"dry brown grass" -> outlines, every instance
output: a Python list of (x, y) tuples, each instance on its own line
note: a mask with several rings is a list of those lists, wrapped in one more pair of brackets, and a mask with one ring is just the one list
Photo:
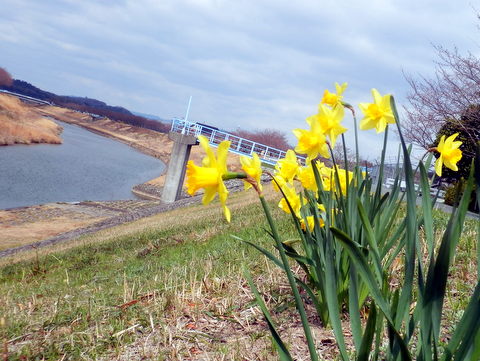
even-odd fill
[(0, 145), (22, 144), (41, 143), (47, 143), (58, 144), (62, 142), (59, 136), (63, 128), (54, 122), (39, 115), (34, 108), (23, 103), (15, 97), (4, 94), (0, 94)]

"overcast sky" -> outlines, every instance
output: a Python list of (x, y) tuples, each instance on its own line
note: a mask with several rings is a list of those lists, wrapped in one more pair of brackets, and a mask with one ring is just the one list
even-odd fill
[[(193, 96), (189, 119), (228, 129), (242, 128), (249, 129), (273, 128), (290, 133), (292, 128), (306, 128), (305, 118), (315, 113), (325, 87), (333, 90), (334, 82), (349, 82), (344, 99), (353, 104), (371, 101), (370, 88), (375, 87), (382, 93), (394, 93), (398, 103), (403, 104), (408, 88), (402, 72), (432, 74), (435, 55), (432, 43), (478, 53), (477, 2), (461, 0), (411, 0), (385, 1), (241, 0), (136, 0), (120, 1), (0, 0), (0, 67), (6, 68), (14, 78), (25, 80), (43, 89), (64, 95), (88, 96), (135, 111), (152, 114), (169, 119), (175, 116), (184, 116), (189, 97)], [(382, 139), (373, 131), (361, 133), (361, 152), (364, 157), (377, 158)], [(347, 116), (346, 126), (351, 128), (351, 120)]]

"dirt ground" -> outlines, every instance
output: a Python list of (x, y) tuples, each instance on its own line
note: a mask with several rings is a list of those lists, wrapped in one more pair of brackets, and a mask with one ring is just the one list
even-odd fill
[[(134, 188), (141, 193), (146, 190), (150, 196), (150, 200), (107, 202), (96, 202), (94, 207), (86, 201), (74, 204), (60, 203), (47, 204), (6, 210), (0, 210), (0, 251), (14, 247), (23, 246), (54, 237), (74, 230), (92, 226), (119, 215), (137, 211), (139, 207), (154, 207), (159, 205), (158, 196), (161, 192), (165, 179), (165, 175), (160, 173), (158, 177)], [(55, 106), (37, 105), (24, 105), (29, 111), (41, 117), (48, 117), (64, 122), (77, 125), (99, 134), (122, 142), (146, 154), (157, 158), (168, 164), (169, 159), (173, 144), (166, 134), (143, 128), (133, 126), (108, 119), (94, 120), (90, 115), (68, 109)], [(200, 164), (204, 154), (200, 146), (193, 146), (190, 157), (196, 164)], [(229, 169), (239, 169), (239, 156), (231, 154), (228, 159)]]

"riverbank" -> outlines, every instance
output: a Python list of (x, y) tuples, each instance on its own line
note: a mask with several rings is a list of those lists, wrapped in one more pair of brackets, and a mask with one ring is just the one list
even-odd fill
[[(38, 112), (43, 115), (64, 122), (80, 126), (88, 130), (109, 138), (122, 142), (136, 149), (145, 154), (159, 159), (168, 165), (173, 144), (166, 133), (162, 133), (148, 129), (134, 126), (111, 120), (107, 118), (99, 119), (93, 119), (90, 115), (55, 106), (37, 106)], [(152, 193), (154, 197), (163, 186), (165, 178), (165, 173), (145, 183), (158, 189)], [(196, 164), (200, 164), (202, 159), (205, 155), (200, 146), (192, 147), (190, 157)], [(228, 155), (227, 164), (230, 169), (239, 169), (239, 156), (231, 153)], [(142, 191), (138, 189), (139, 193)]]
[[(54, 203), (29, 207), (24, 207), (7, 210), (0, 210), (0, 259), (11, 256), (21, 252), (36, 250), (60, 243), (69, 241), (84, 235), (95, 233), (102, 230), (175, 209), (198, 203), (202, 197), (202, 194), (191, 197), (185, 197), (175, 202), (165, 203), (155, 200), (92, 201), (69, 203)], [(243, 182), (238, 180), (230, 180), (225, 183), (231, 193), (243, 190)], [(222, 217), (221, 211), (218, 217)]]
[[(139, 197), (146, 200), (130, 201), (96, 202), (54, 203), (4, 210), (0, 210), (0, 251), (11, 248), (22, 247), (36, 247), (40, 241), (71, 238), (87, 232), (91, 232), (100, 229), (117, 217), (117, 221), (123, 221), (119, 216), (131, 215), (124, 219), (132, 219), (143, 214), (152, 214), (160, 210), (158, 206), (166, 174), (161, 174), (145, 183), (134, 186), (132, 192)], [(76, 125), (98, 134), (126, 144), (138, 150), (143, 153), (168, 163), (169, 158), (173, 143), (166, 134), (147, 129), (136, 127), (106, 119), (95, 120), (90, 115), (59, 107), (46, 105), (34, 106), (28, 105), (29, 109), (40, 117), (46, 117), (63, 122)], [(190, 159), (199, 164), (204, 154), (200, 147), (193, 147)], [(239, 164), (237, 155), (230, 155), (228, 160), (230, 168), (235, 168)], [(184, 203), (175, 203), (175, 207)], [(143, 212), (138, 213), (139, 208)]]

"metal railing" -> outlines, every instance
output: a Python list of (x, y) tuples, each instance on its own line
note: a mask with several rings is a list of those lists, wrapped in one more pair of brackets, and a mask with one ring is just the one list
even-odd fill
[(39, 104), (50, 105), (52, 105), (52, 103), (44, 100), (39, 99), (21, 94), (13, 92), (8, 91), (6, 90), (0, 89), (0, 93), (3, 93), (15, 96), (20, 99), (23, 100)]
[[(223, 141), (227, 140), (231, 142), (229, 151), (237, 154), (250, 156), (251, 157), (254, 152), (257, 153), (262, 162), (272, 165), (275, 165), (277, 161), (285, 157), (286, 153), (285, 151), (239, 137), (230, 133), (220, 130), (217, 128), (207, 126), (203, 124), (186, 121), (178, 118), (173, 118), (172, 121), (171, 131), (187, 135), (192, 135), (197, 136), (202, 135), (209, 139), (209, 143), (213, 146), (217, 146)], [(305, 157), (297, 156), (301, 164), (305, 164)]]

